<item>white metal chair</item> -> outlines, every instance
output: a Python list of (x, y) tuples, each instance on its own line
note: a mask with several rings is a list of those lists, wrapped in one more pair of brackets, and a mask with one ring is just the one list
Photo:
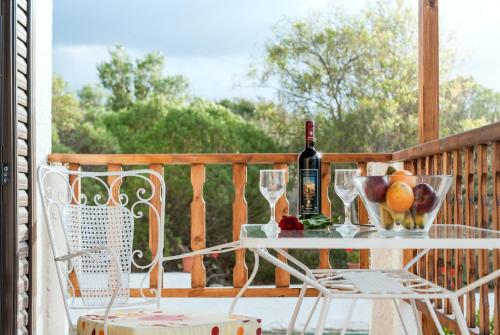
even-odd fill
[[(203, 315), (184, 317), (169, 314), (160, 310), (162, 280), (158, 280), (158, 286), (153, 288), (143, 287), (152, 271), (157, 271), (158, 279), (163, 277), (163, 262), (188, 256), (216, 251), (225, 252), (239, 248), (238, 243), (230, 243), (184, 255), (164, 257), (164, 221), (166, 188), (162, 175), (155, 171), (146, 169), (114, 172), (86, 172), (69, 170), (63, 167), (41, 166), (38, 170), (38, 183), (45, 220), (55, 262), (71, 334), (85, 335), (90, 334), (103, 335), (125, 334), (124, 329), (129, 329), (129, 334), (149, 334), (154, 327), (156, 334), (169, 334), (169, 326), (178, 334), (181, 327), (189, 328), (188, 334), (206, 333), (213, 327), (240, 327), (248, 335), (260, 328), (260, 320), (242, 316), (226, 315), (211, 316)], [(133, 250), (134, 226), (146, 218), (146, 213), (155, 216), (158, 228), (157, 250), (151, 251), (154, 257), (146, 257), (149, 250)], [(143, 272), (140, 287), (141, 298), (130, 300), (130, 280), (132, 266)], [(75, 327), (70, 311), (74, 308), (87, 309), (104, 309), (104, 314), (81, 315)], [(69, 277), (72, 272), (76, 275), (81, 302), (74, 298), (77, 291)], [(115, 311), (114, 307), (128, 307), (141, 306), (140, 310)], [(153, 305), (153, 310), (142, 310), (143, 305)], [(157, 332), (162, 326), (166, 332)]]
[[(161, 280), (157, 288), (149, 289), (154, 291), (153, 298), (147, 298), (142, 286), (153, 269), (157, 270), (160, 277), (163, 273), (162, 262), (163, 250), (165, 199), (165, 184), (162, 176), (157, 172), (150, 170), (137, 170), (113, 172), (86, 172), (69, 170), (63, 167), (41, 166), (38, 170), (38, 183), (46, 225), (56, 265), (57, 273), (64, 301), (70, 329), (74, 334), (76, 330), (70, 312), (71, 308), (94, 309), (105, 309), (104, 328), (106, 333), (109, 314), (112, 306), (125, 307), (150, 304), (160, 308)], [(134, 223), (145, 216), (145, 210), (156, 217), (159, 230), (157, 248), (154, 259), (145, 260), (146, 250), (133, 250)], [(130, 301), (130, 277), (132, 265), (138, 269), (146, 272), (141, 282), (141, 290), (143, 298), (136, 301)], [(75, 299), (75, 289), (68, 275), (74, 271), (78, 282), (82, 303)], [(128, 180), (136, 187), (132, 194), (122, 193), (120, 186)], [(159, 207), (152, 205), (152, 199), (159, 193)]]

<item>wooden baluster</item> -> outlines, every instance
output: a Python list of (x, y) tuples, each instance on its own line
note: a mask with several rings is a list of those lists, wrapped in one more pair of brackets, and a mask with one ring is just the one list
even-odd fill
[[(108, 184), (111, 188), (110, 198), (108, 201), (108, 205), (112, 206), (115, 205), (119, 204), (119, 199), (120, 189), (122, 181), (117, 179), (120, 179), (120, 176), (108, 176), (107, 178), (107, 182)], [(108, 164), (107, 167), (107, 171), (110, 172), (119, 172), (122, 170), (122, 166), (119, 164)]]
[[(107, 179), (108, 186), (110, 187), (110, 192), (108, 201), (107, 206), (118, 206), (119, 202), (120, 189), (122, 181), (120, 176), (108, 176)], [(123, 167), (119, 164), (107, 164), (107, 172), (120, 172)], [(120, 250), (120, 245), (115, 241), (117, 240), (112, 240), (109, 246), (114, 250)], [(109, 288), (114, 286), (111, 275), (107, 280)]]
[[(331, 201), (329, 195), (329, 187), (331, 180), (331, 167), (330, 163), (326, 162), (322, 162), (321, 165), (321, 210), (322, 214), (330, 218), (332, 217), (331, 205)], [(332, 269), (330, 262), (329, 257), (329, 249), (321, 249), (319, 252), (319, 268), (324, 269)]]
[[(275, 218), (278, 223), (284, 215), (288, 215), (289, 211), (289, 205), (288, 200), (286, 194), (283, 195), (278, 201), (276, 205), (275, 212)], [(275, 283), (276, 287), (289, 287), (290, 283), (290, 274), (287, 272), (279, 268), (275, 268)], [(286, 170), (286, 182), (288, 183), (289, 178), (288, 175), (288, 165), (285, 163), (274, 163), (274, 169)], [(286, 258), (279, 254), (277, 258), (286, 263), (287, 262)]]
[[(426, 276), (425, 271), (426, 273), (426, 267), (425, 262), (426, 264), (426, 259), (427, 258), (423, 257), (418, 261), (418, 275), (423, 278), (427, 277)], [(425, 166), (426, 158), (422, 158), (417, 160), (417, 175), (425, 175)], [(419, 252), (422, 250), (418, 250)]]
[[(358, 196), (358, 218), (359, 224), (368, 224), (368, 214), (366, 209), (362, 201), (360, 196)], [(359, 251), (360, 265), (360, 269), (369, 269), (370, 253), (370, 249), (362, 249)], [(367, 162), (362, 162), (358, 164), (358, 168), (362, 177), (367, 175)]]
[[(488, 170), (487, 153), (487, 145), (477, 145), (477, 164), (478, 186), (477, 223), (479, 228), (488, 228), (488, 210), (487, 187)], [(489, 312), (488, 289), (488, 283), (480, 287), (479, 302), (479, 318), (480, 322), (479, 326), (481, 334), (489, 334)], [(488, 250), (478, 250), (479, 257), (478, 266), (478, 270), (479, 277), (483, 277), (489, 273)]]
[[(423, 259), (423, 274), (427, 280), (431, 280), (433, 273), (434, 267), (433, 265), (434, 257), (433, 253), (427, 253)], [(428, 316), (424, 314), (422, 317), (422, 327), (424, 333), (429, 335), (438, 334), (433, 323)], [(432, 175), (434, 166), (433, 163), (433, 156), (425, 156), (425, 175)]]
[[(455, 181), (453, 203), (454, 208), (453, 217), (453, 224), (463, 225), (462, 198), (462, 163), (461, 150), (454, 150), (452, 156), (453, 154), (453, 173)], [(463, 279), (462, 275), (463, 267), (463, 253), (461, 249), (454, 249), (455, 269), (455, 274), (454, 272), (455, 280), (455, 290), (460, 289), (463, 285)], [(463, 298), (462, 295), (459, 299), (460, 306), (461, 306), (463, 310)]]
[[(73, 194), (71, 202), (73, 204), (80, 203), (81, 184), (81, 180), (75, 175), (69, 175), (69, 182), (72, 187), (74, 183)], [(69, 279), (74, 289), (75, 296), (80, 296), (79, 289), (79, 283), (75, 271), (72, 271), (69, 276)], [(80, 171), (80, 164), (70, 163), (68, 169), (72, 171)]]
[[(451, 282), (454, 280), (451, 274), (452, 264), (452, 253), (451, 249), (446, 249), (444, 252), (444, 283), (446, 288), (451, 289)], [(443, 208), (443, 213), (445, 224), (452, 224), (453, 217), (452, 216), (453, 214), (451, 192), (448, 192), (444, 201)], [(445, 152), (443, 155), (443, 174), (447, 175), (451, 175), (451, 158), (449, 152)], [(451, 305), (449, 299), (445, 299), (444, 312), (448, 314), (452, 312)]]
[[(191, 247), (193, 251), (204, 249), (206, 245), (206, 221), (205, 202), (203, 196), (203, 188), (205, 181), (205, 165), (197, 163), (191, 165), (191, 182), (193, 190), (193, 198), (191, 204)], [(198, 255), (193, 257), (193, 264), (191, 276), (191, 284), (192, 288), (202, 288), (206, 286), (206, 272), (202, 255)]]
[[(425, 312), (422, 316), (422, 330), (424, 334), (433, 335), (438, 334), (435, 328), (434, 324), (432, 320)], [(430, 254), (428, 252), (425, 256), (420, 259), (419, 264), (419, 276), (423, 278), (430, 279), (429, 269), (430, 265), (429, 262), (429, 258)], [(421, 160), (420, 167), (420, 171), (419, 175), (428, 175), (432, 174), (433, 163), (432, 162), (432, 156), (427, 156)]]
[[(493, 188), (492, 215), (492, 229), (500, 230), (500, 141), (492, 143), (492, 166)], [(500, 279), (496, 279), (494, 282), (494, 314), (493, 318), (494, 322), (495, 335), (500, 334)], [(498, 248), (493, 251), (493, 270), (500, 269), (500, 251)]]
[[(235, 196), (232, 207), (233, 211), (233, 240), (235, 241), (239, 240), (242, 225), (246, 224), (248, 219), (247, 204), (245, 196), (245, 188), (247, 181), (247, 165), (244, 163), (233, 163), (233, 183), (235, 191)], [(245, 256), (246, 250), (242, 249), (235, 251), (235, 264), (233, 268), (233, 287), (240, 288), (244, 285), (248, 278), (248, 269), (245, 260)]]
[[(404, 265), (411, 261), (415, 256), (416, 254), (416, 250), (414, 249), (406, 249), (404, 250), (403, 251), (403, 263)], [(411, 174), (416, 174), (416, 162), (414, 161), (404, 161), (404, 169), (408, 170), (409, 171), (413, 173)], [(414, 265), (408, 270), (411, 272), (415, 272), (416, 270), (416, 266)]]
[[(474, 148), (466, 148), (465, 151), (465, 195), (466, 199), (465, 206), (465, 225), (475, 227), (475, 210), (474, 187)], [(474, 290), (469, 292), (466, 301), (466, 314), (468, 327), (472, 328), (476, 327), (475, 323), (476, 303), (476, 299)], [(476, 280), (476, 267), (475, 250), (468, 250), (466, 254), (467, 284)]]
[[(428, 280), (433, 280), (434, 260), (434, 256), (432, 252), (430, 252), (426, 254), (425, 259), (425, 273), (426, 277), (424, 277)], [(425, 167), (426, 175), (433, 175), (434, 173), (434, 163), (433, 165), (434, 157), (432, 156), (427, 156), (425, 162)]]
[[(154, 211), (150, 207), (149, 212), (149, 245), (152, 255), (152, 260), (156, 257), (158, 250), (159, 235), (160, 223)], [(151, 205), (155, 208), (159, 215), (161, 215), (161, 183), (157, 176), (151, 174), (149, 177), (155, 189), (155, 193), (151, 201)], [(160, 264), (156, 264), (151, 272), (149, 280), (150, 282), (150, 288), (158, 288), (160, 280), (161, 280), (163, 284), (163, 278), (159, 278), (159, 274), (158, 273)], [(149, 167), (152, 170), (159, 173), (163, 179), (164, 173), (164, 168), (163, 164), (150, 164)], [(163, 272), (161, 276), (163, 277)]]
[[(435, 249), (431, 251), (434, 255), (434, 259), (433, 280), (437, 285), (443, 286), (443, 275), (441, 271), (443, 264), (443, 250)], [(437, 175), (442, 175), (442, 154), (437, 154), (434, 158), (434, 170)], [(443, 208), (440, 208), (437, 215), (435, 224), (443, 224)], [(442, 308), (443, 303), (443, 299), (435, 299), (435, 308)]]

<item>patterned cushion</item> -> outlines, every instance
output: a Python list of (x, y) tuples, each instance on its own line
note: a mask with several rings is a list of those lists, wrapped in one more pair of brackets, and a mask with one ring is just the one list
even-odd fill
[[(160, 310), (121, 310), (110, 313), (108, 325), (108, 334), (111, 335), (261, 335), (262, 331), (261, 326), (261, 319), (253, 318), (239, 315), (219, 314), (204, 314), (200, 313), (196, 314), (191, 313), (185, 314), (174, 313)], [(77, 335), (104, 335), (103, 326), (103, 313), (99, 314), (89, 314), (81, 316), (78, 321), (77, 330)]]

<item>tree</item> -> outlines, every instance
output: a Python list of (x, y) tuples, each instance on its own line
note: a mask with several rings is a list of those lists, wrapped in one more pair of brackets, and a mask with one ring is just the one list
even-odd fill
[(67, 152), (90, 153), (94, 152), (109, 153), (117, 152), (118, 146), (116, 141), (109, 133), (102, 123), (102, 117), (105, 111), (99, 106), (91, 106), (90, 97), (95, 95), (95, 91), (91, 92), (91, 88), (87, 87), (82, 90), (80, 96), (86, 96), (88, 99), (79, 100), (77, 96), (69, 90), (66, 82), (60, 77), (56, 75), (53, 77), (52, 90), (52, 126), (53, 152)]
[[(317, 120), (319, 144), (323, 151), (339, 152), (348, 151), (393, 151), (416, 144), (417, 118), (417, 30), (416, 13), (401, 1), (380, 1), (366, 7), (360, 14), (348, 15), (339, 9), (300, 20), (288, 20), (276, 27), (274, 39), (267, 44), (263, 65), (253, 67), (250, 75), (262, 85), (274, 87), (281, 105), (298, 119), (313, 118)], [(457, 133), (498, 119), (500, 105), (498, 93), (481, 86), (471, 78), (451, 78), (457, 57), (454, 48), (441, 49), (440, 65), (443, 82), (441, 88), (441, 135)]]
[(406, 146), (415, 143), (417, 93), (416, 71), (415, 30), (411, 27), (417, 25), (410, 9), (403, 6), (400, 2), (393, 4), (379, 2), (356, 16), (347, 16), (341, 10), (299, 21), (288, 21), (277, 29), (274, 40), (267, 45), (264, 69), (254, 70), (253, 74), (263, 84), (277, 83), (278, 96), (285, 107), (303, 118), (312, 117), (318, 120), (322, 149), (328, 151), (391, 150), (401, 146)]
[(500, 93), (482, 86), (472, 77), (464, 77), (460, 76), (453, 79), (448, 80), (441, 84), (440, 93), (440, 100), (441, 116), (440, 120), (441, 136), (447, 136), (456, 134), (471, 129), (486, 125), (500, 120)]
[(151, 98), (158, 98), (160, 97), (169, 101), (175, 100), (180, 101), (186, 96), (188, 84), (186, 79), (181, 76), (167, 76), (163, 75), (164, 63), (164, 58), (161, 54), (153, 52), (146, 55), (133, 61), (122, 46), (118, 45), (109, 50), (111, 60), (100, 63), (97, 67), (99, 78), (103, 87), (110, 93), (107, 103), (111, 110), (116, 111), (131, 105), (133, 102)]

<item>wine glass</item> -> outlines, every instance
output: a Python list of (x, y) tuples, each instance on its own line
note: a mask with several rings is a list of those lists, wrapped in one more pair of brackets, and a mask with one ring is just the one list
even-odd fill
[(284, 193), (286, 188), (286, 180), (285, 176), (286, 172), (285, 170), (260, 170), (260, 191), (265, 198), (269, 202), (271, 211), (269, 223), (263, 225), (261, 229), (265, 232), (272, 235), (280, 231), (280, 229), (275, 219), (275, 207), (276, 203), (279, 199)]
[(357, 191), (353, 182), (353, 178), (360, 175), (360, 171), (356, 169), (335, 169), (335, 177), (334, 188), (336, 193), (344, 203), (345, 213), (345, 221), (340, 227), (336, 228), (337, 231), (342, 232), (348, 234), (359, 230), (359, 228), (352, 224), (351, 217), (351, 204), (353, 200), (357, 197)]

